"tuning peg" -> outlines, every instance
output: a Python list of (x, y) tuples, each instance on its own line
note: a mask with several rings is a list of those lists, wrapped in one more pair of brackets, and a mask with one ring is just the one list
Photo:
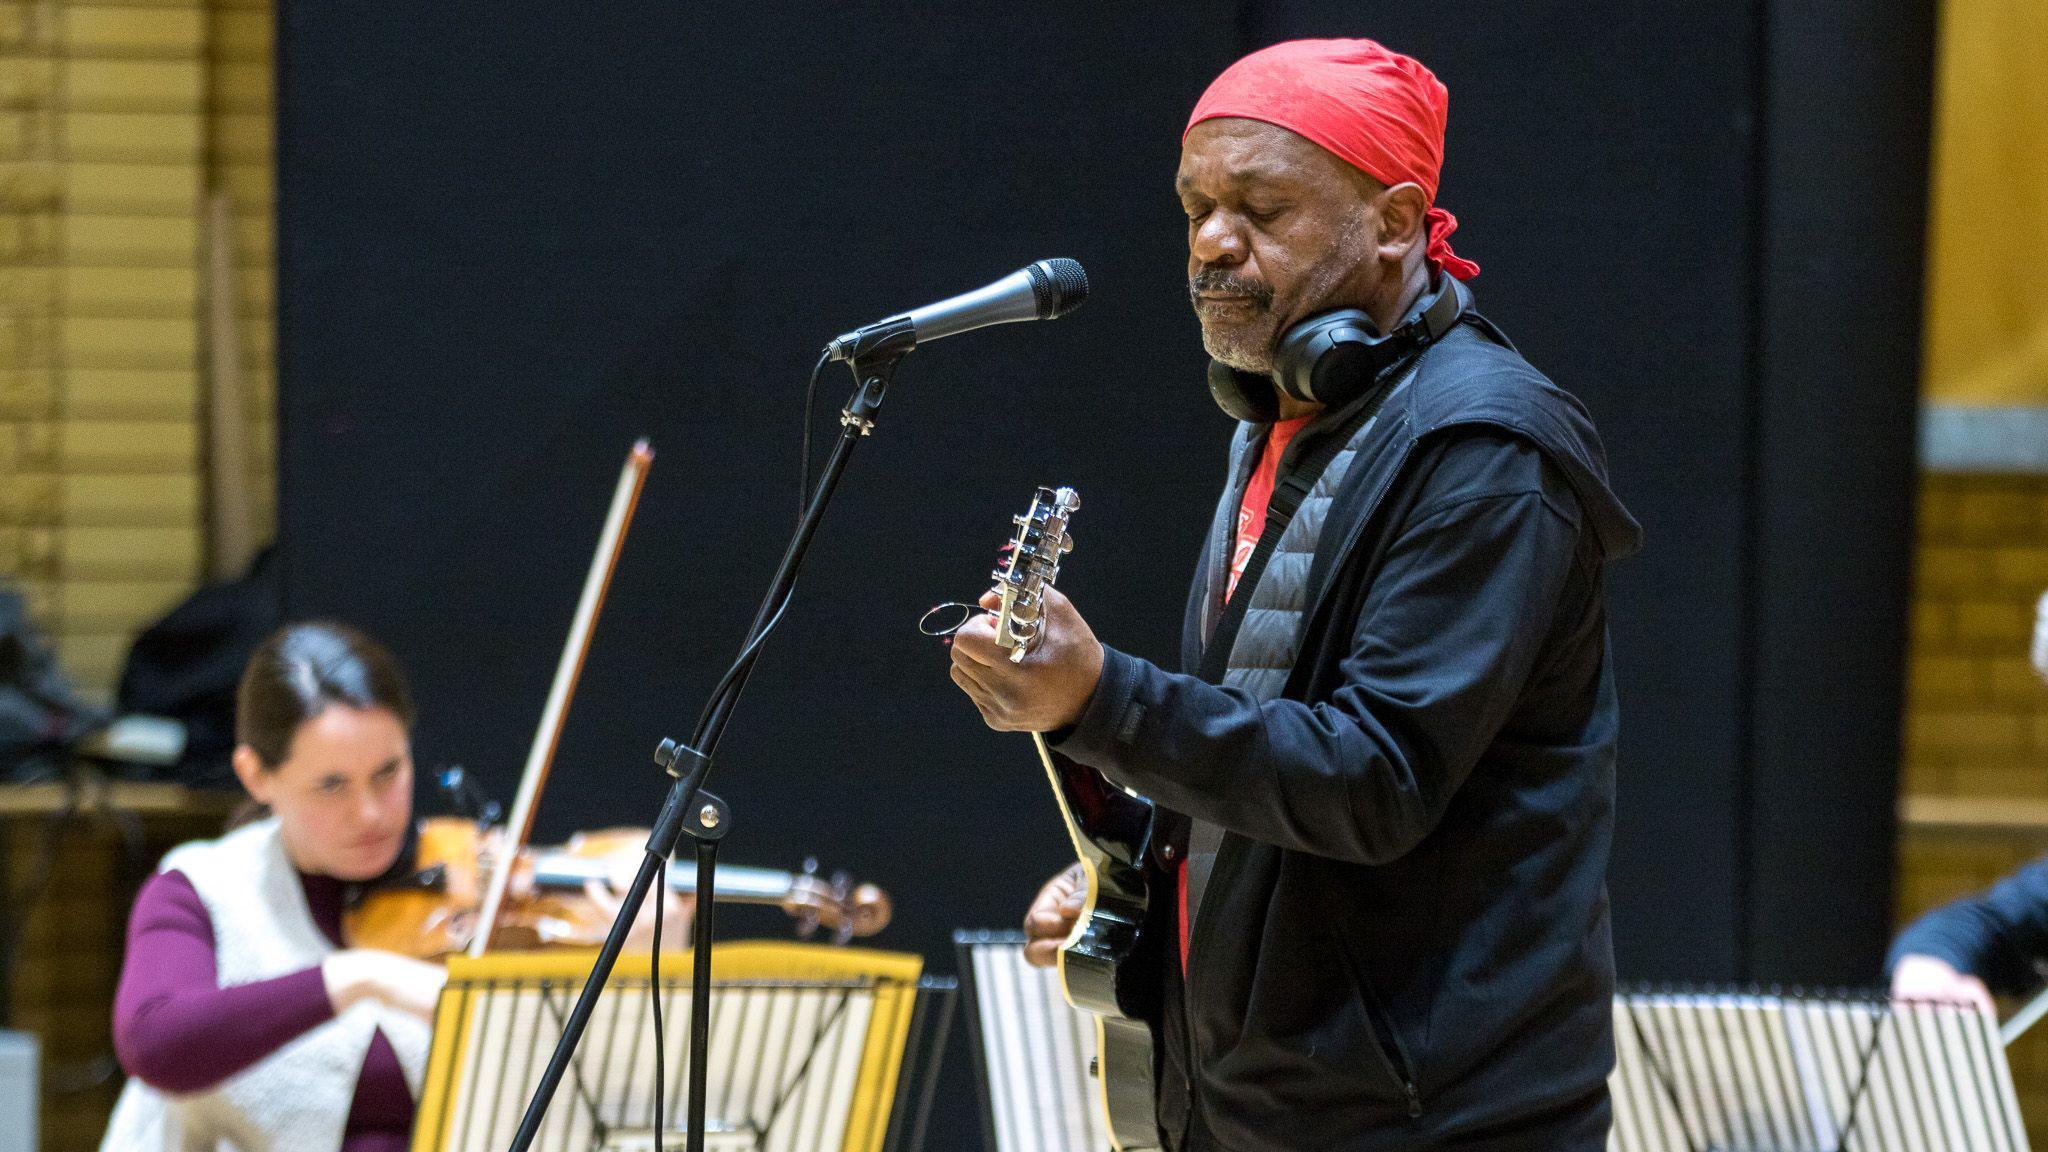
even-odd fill
[(854, 938), (854, 917), (852, 913), (853, 885), (850, 875), (841, 869), (835, 872), (831, 879), (831, 887), (835, 901), (841, 912), (835, 931), (835, 945), (844, 946)]
[[(795, 931), (798, 938), (807, 940), (814, 936), (822, 922), (821, 915), (814, 902), (805, 901), (796, 919)], [(819, 869), (819, 862), (816, 857), (806, 856), (800, 866), (800, 875), (807, 879), (815, 879)]]

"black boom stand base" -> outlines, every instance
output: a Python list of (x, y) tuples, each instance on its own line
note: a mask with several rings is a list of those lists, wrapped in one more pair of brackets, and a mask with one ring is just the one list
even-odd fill
[(733, 665), (712, 692), (688, 744), (665, 738), (656, 753), (655, 761), (675, 779), (651, 831), (643, 859), (513, 1139), (510, 1152), (528, 1152), (537, 1137), (548, 1108), (573, 1059), (601, 993), (615, 967), (633, 921), (657, 881), (662, 878), (681, 836), (687, 833), (697, 842), (698, 890), (693, 937), (692, 1033), (689, 1056), (687, 1152), (703, 1152), (716, 847), (730, 826), (730, 809), (702, 788), (723, 730), (744, 690), (763, 643), (788, 602), (801, 564), (856, 444), (872, 432), (890, 380), (915, 338), (898, 334), (859, 349), (849, 362), (858, 384), (841, 414), (839, 436)]

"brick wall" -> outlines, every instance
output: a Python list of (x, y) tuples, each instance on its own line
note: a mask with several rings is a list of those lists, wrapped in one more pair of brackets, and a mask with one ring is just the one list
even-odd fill
[[(274, 524), (272, 0), (6, 0), (0, 3), (0, 583), (22, 588), (69, 671), (89, 692), (109, 693), (132, 635), (197, 585), (207, 548), (203, 498), (203, 198), (210, 188), (226, 194), (231, 211), (241, 362), (250, 424), (250, 469), (259, 538)], [(97, 1085), (124, 925), (132, 878), (114, 829), (101, 822), (63, 835), (54, 882), (29, 919), (12, 1002), (14, 1024), (38, 1033), (44, 1044), (43, 1152), (89, 1152), (97, 1146), (119, 1077)], [(10, 898), (36, 863), (40, 824), (16, 818), (0, 826), (0, 877)], [(220, 811), (144, 824), (148, 863), (173, 842), (218, 831)]]
[(207, 546), (204, 524), (202, 214), (208, 189), (224, 190), (232, 205), (242, 334), (236, 355), (250, 370), (248, 403), (254, 432), (252, 481), (262, 526), (272, 522), (271, 47), (269, 0), (131, 0), (127, 4), (27, 0), (0, 5), (0, 410), (0, 579), (22, 589), (72, 675), (89, 691), (109, 691), (133, 634), (188, 592), (200, 579)]
[(2048, 587), (2048, 476), (1928, 475), (1924, 478), (1909, 665), (1905, 789), (1912, 794), (2048, 797), (2048, 691), (2028, 664), (2036, 601)]

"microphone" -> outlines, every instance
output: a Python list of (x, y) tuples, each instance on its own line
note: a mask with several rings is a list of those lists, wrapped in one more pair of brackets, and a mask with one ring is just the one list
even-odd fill
[(842, 334), (828, 345), (828, 360), (836, 361), (871, 356), (885, 347), (899, 354), (925, 342), (995, 324), (1056, 318), (1077, 308), (1086, 298), (1089, 284), (1081, 265), (1072, 259), (1058, 258), (1038, 261), (981, 288)]

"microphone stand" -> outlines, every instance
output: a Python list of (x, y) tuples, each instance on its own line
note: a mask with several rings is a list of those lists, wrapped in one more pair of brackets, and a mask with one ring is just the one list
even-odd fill
[[(906, 323), (877, 325), (865, 331), (846, 357), (858, 383), (840, 418), (841, 432), (733, 665), (715, 689), (688, 744), (664, 738), (655, 754), (655, 762), (675, 778), (645, 847), (645, 855), (513, 1139), (510, 1152), (528, 1152), (584, 1034), (598, 998), (613, 971), (633, 921), (684, 833), (690, 834), (697, 844), (698, 884), (694, 926), (686, 1152), (704, 1152), (712, 933), (717, 843), (731, 828), (729, 807), (702, 788), (723, 731), (746, 686), (764, 638), (789, 601), (796, 578), (826, 508), (858, 442), (870, 434), (894, 370), (915, 345), (915, 331)], [(654, 1123), (655, 1152), (664, 1148), (662, 1116)]]

